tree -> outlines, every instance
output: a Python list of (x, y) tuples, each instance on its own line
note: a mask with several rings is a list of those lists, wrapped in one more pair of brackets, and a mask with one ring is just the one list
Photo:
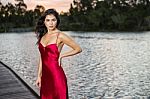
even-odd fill
[(34, 15), (35, 19), (40, 18), (38, 17), (42, 15), (43, 12), (44, 14), (45, 8), (41, 5), (37, 5), (34, 10)]

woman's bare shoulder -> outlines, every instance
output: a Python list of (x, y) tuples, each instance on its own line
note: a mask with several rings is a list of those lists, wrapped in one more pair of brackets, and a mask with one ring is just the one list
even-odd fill
[(64, 32), (61, 31), (59, 32), (60, 36), (68, 35)]
[(70, 39), (70, 36), (66, 33), (61, 31), (59, 35), (60, 35), (60, 38), (68, 38), (69, 37)]

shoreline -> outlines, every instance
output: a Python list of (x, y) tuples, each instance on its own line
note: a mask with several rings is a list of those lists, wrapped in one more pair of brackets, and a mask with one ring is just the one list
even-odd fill
[[(82, 32), (105, 32), (103, 33), (108, 32), (106, 33), (111, 32), (111, 33), (116, 32), (125, 33), (129, 32), (127, 33), (138, 32), (136, 33), (141, 32), (139, 33), (144, 32), (149, 32), (150, 30), (142, 31), (144, 30), (137, 30), (133, 31), (129, 30), (122, 31), (116, 30), (96, 30), (98, 31), (92, 30), (71, 30), (59, 29), (62, 31), (69, 31)], [(34, 32), (35, 27), (34, 29), (34, 27), (30, 27), (28, 28), (13, 28), (6, 30), (8, 31), (1, 32), (0, 30), (0, 33), (11, 33), (18, 32), (16, 33), (27, 32)]]

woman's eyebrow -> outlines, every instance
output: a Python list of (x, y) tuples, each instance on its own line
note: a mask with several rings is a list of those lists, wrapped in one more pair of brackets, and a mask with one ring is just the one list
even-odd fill
[(54, 17), (46, 17), (46, 19), (52, 19), (56, 17)]

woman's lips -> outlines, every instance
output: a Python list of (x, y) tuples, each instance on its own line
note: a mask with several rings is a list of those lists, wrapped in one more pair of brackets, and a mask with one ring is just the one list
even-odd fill
[(48, 26), (51, 28), (53, 28), (53, 26)]

